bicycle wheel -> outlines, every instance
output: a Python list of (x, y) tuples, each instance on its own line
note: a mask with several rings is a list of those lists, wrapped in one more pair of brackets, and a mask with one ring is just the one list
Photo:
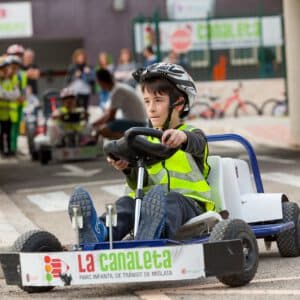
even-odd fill
[(267, 100), (263, 102), (263, 103), (260, 110), (262, 115), (269, 115), (269, 116), (273, 115), (273, 111), (275, 106), (281, 102), (280, 100), (273, 98), (271, 98)]
[(191, 108), (189, 115), (189, 119), (202, 118), (207, 119), (211, 119), (215, 117), (215, 110), (209, 106), (210, 105), (204, 102), (196, 102)]
[(272, 116), (280, 117), (288, 115), (287, 114), (287, 106), (286, 102), (280, 101), (278, 103), (273, 106), (272, 112)]
[(235, 109), (234, 111), (234, 115), (235, 117), (248, 116), (252, 116), (259, 115), (260, 110), (259, 109), (256, 104), (253, 103), (249, 101), (245, 101), (243, 102), (238, 104)]

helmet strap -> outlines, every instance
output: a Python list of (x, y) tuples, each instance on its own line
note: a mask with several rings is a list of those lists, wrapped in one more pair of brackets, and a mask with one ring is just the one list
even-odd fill
[(172, 113), (174, 108), (172, 104), (169, 107), (168, 115), (162, 127), (162, 130), (165, 131), (167, 129), (169, 129), (171, 119)]
[(175, 107), (183, 104), (183, 102), (179, 100), (178, 102), (177, 98), (176, 100), (174, 96), (170, 96), (170, 103), (169, 108), (168, 115), (163, 125), (163, 128), (162, 126), (163, 131), (167, 129), (169, 129), (171, 119), (174, 108)]
[(149, 127), (149, 128), (153, 128), (153, 125), (150, 119), (148, 119)]

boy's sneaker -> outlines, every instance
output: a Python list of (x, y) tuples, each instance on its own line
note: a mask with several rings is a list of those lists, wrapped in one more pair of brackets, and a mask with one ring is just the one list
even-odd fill
[(108, 234), (107, 229), (103, 223), (98, 217), (91, 198), (87, 191), (80, 187), (75, 189), (75, 190), (70, 199), (68, 207), (68, 212), (71, 220), (72, 212), (72, 206), (76, 205), (80, 207), (83, 219), (83, 228), (79, 230), (79, 244), (88, 243), (95, 243), (102, 242), (106, 240)]
[(138, 230), (136, 237), (137, 240), (151, 240), (160, 238), (165, 225), (166, 217), (166, 204), (164, 192), (161, 186), (158, 185), (153, 188), (147, 193), (142, 201), (141, 206), (140, 220)]

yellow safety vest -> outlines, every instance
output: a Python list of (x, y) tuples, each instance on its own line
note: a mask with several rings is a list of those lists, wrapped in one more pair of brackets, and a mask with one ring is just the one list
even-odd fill
[[(155, 185), (159, 184), (163, 186), (166, 191), (172, 191), (177, 192), (187, 197), (190, 197), (204, 204), (207, 211), (211, 211), (215, 209), (215, 205), (211, 198), (211, 189), (206, 180), (209, 170), (209, 166), (207, 162), (208, 148), (206, 145), (204, 156), (204, 162), (203, 175), (200, 171), (199, 168), (191, 154), (188, 153), (182, 150), (178, 150), (174, 155), (164, 161), (146, 167), (151, 185), (146, 187), (144, 190), (145, 193)], [(188, 125), (183, 125), (177, 129), (191, 131), (196, 128)], [(148, 138), (149, 141), (156, 143), (161, 143), (157, 138)], [(134, 194), (133, 190), (130, 195), (131, 196), (135, 195)]]
[[(12, 123), (16, 123), (19, 121), (19, 117), (18, 110), (19, 104), (17, 100), (18, 99), (12, 99), (14, 100), (10, 100), (9, 105), (9, 116)], [(9, 91), (13, 91), (15, 88), (19, 88), (18, 84), (19, 83), (14, 80), (14, 77), (10, 79), (7, 79), (8, 87)]]
[[(18, 121), (18, 106), (17, 99), (0, 99), (0, 120), (5, 121), (9, 120), (14, 123)], [(13, 91), (16, 87), (15, 87), (12, 79), (4, 79), (1, 84), (2, 89), (7, 92), (9, 92)]]
[(27, 77), (26, 72), (22, 71), (20, 71), (16, 74), (14, 74), (12, 78), (13, 84), (18, 86), (21, 92), (21, 94), (24, 93), (27, 86)]
[[(59, 124), (65, 131), (78, 132), (82, 131), (82, 130), (84, 126), (84, 121), (76, 122), (71, 122), (59, 120)], [(67, 116), (70, 113), (65, 106), (59, 108), (60, 113)], [(76, 108), (74, 112), (77, 113), (84, 113), (84, 110), (80, 108)]]
[[(19, 89), (21, 94), (21, 96), (25, 96), (26, 92), (26, 88), (28, 83), (28, 80), (27, 75), (25, 71), (20, 70), (17, 74), (14, 74), (11, 80), (12, 80), (12, 84), (15, 88), (16, 85)], [(17, 107), (21, 107), (21, 109), (27, 105), (27, 103), (26, 99), (21, 103), (17, 103)], [(22, 117), (18, 115), (18, 119)], [(22, 110), (20, 111), (22, 112)]]

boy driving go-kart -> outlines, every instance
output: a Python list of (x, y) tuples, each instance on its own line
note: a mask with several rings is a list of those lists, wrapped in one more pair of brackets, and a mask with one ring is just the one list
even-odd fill
[[(215, 275), (220, 282), (232, 287), (242, 286), (250, 282), (256, 274), (259, 257), (257, 239), (263, 238), (268, 249), (275, 240), (281, 257), (300, 256), (300, 211), (298, 205), (282, 193), (264, 193), (255, 153), (249, 142), (240, 136), (232, 134), (205, 136), (201, 130), (181, 123), (181, 117), (187, 114), (196, 92), (194, 82), (181, 66), (165, 63), (158, 63), (136, 72), (134, 76), (141, 85), (146, 109), (151, 128), (139, 127), (129, 128), (121, 139), (107, 142), (104, 147), (108, 162), (126, 176), (129, 194), (118, 199), (115, 206), (109, 203), (106, 207), (106, 214), (99, 218), (88, 193), (82, 188), (77, 188), (71, 197), (68, 210), (76, 236), (76, 243), (69, 247), (63, 247), (53, 234), (42, 230), (32, 230), (21, 235), (14, 244), (10, 253), (0, 253), (0, 260), (7, 284), (19, 285), (26, 292), (43, 292), (51, 290), (54, 286), (65, 285), (129, 283), (195, 279)], [(241, 142), (248, 152), (256, 188), (252, 186), (251, 176), (247, 162), (238, 159), (208, 155), (207, 142), (214, 142), (229, 140)], [(134, 240), (124, 238), (133, 228)], [(60, 269), (51, 267), (59, 263)]]
[[(258, 250), (256, 238), (250, 226), (242, 219), (227, 219), (221, 213), (226, 211), (226, 204), (216, 211), (218, 200), (210, 195), (214, 192), (206, 180), (210, 180), (212, 188), (216, 186), (210, 176), (216, 171), (208, 165), (208, 152), (207, 139), (201, 130), (182, 123), (180, 119), (187, 114), (196, 94), (195, 84), (190, 76), (181, 66), (165, 63), (157, 63), (134, 73), (134, 77), (141, 85), (145, 105), (151, 128), (137, 127), (127, 130), (122, 138), (107, 142), (104, 147), (108, 162), (114, 167), (124, 173), (128, 186), (128, 194), (117, 200), (115, 205), (110, 204), (106, 206), (106, 214), (98, 218), (94, 205), (87, 191), (80, 187), (75, 190), (70, 199), (68, 209), (69, 215), (76, 233), (76, 244), (64, 251), (62, 246), (55, 236), (45, 231), (37, 230), (27, 232), (20, 236), (13, 246), (13, 252), (0, 255), (0, 259), (8, 284), (18, 284), (24, 291), (33, 292), (49, 291), (56, 285), (67, 285), (142, 282), (192, 279), (214, 275), (222, 282), (230, 286), (241, 286), (250, 282), (255, 275), (258, 264)], [(52, 274), (51, 261), (63, 262), (65, 267)], [(124, 238), (133, 230), (133, 240)], [(277, 195), (276, 206), (282, 200)], [(285, 222), (282, 226), (292, 226)], [(277, 219), (283, 218), (278, 214)]]
[[(136, 240), (148, 240), (160, 238), (174, 238), (178, 229), (190, 219), (206, 211), (214, 210), (214, 203), (210, 198), (210, 187), (206, 181), (210, 169), (207, 162), (208, 150), (206, 138), (203, 132), (199, 129), (183, 124), (181, 119), (188, 114), (191, 105), (196, 95), (195, 83), (186, 71), (179, 65), (163, 63), (159, 63), (137, 71), (132, 75), (141, 85), (150, 126), (162, 131), (161, 144), (176, 150), (172, 156), (165, 160), (148, 166), (144, 181), (144, 188), (145, 196), (141, 204), (140, 220), (137, 232), (133, 232)], [(126, 177), (129, 193), (119, 199), (116, 203), (116, 207), (118, 215), (118, 223), (113, 232), (113, 240), (122, 240), (133, 228), (134, 224), (135, 212), (134, 190), (137, 182), (137, 167), (131, 167), (126, 160), (117, 160), (108, 155), (107, 161), (118, 170), (123, 172)], [(99, 219), (89, 195), (83, 188), (77, 188), (71, 197), (69, 207), (79, 205), (82, 212), (84, 225), (79, 234), (79, 243), (87, 243), (100, 242), (108, 239), (108, 233), (104, 224), (105, 214)], [(157, 143), (161, 142), (156, 138), (150, 138), (150, 142)]]

